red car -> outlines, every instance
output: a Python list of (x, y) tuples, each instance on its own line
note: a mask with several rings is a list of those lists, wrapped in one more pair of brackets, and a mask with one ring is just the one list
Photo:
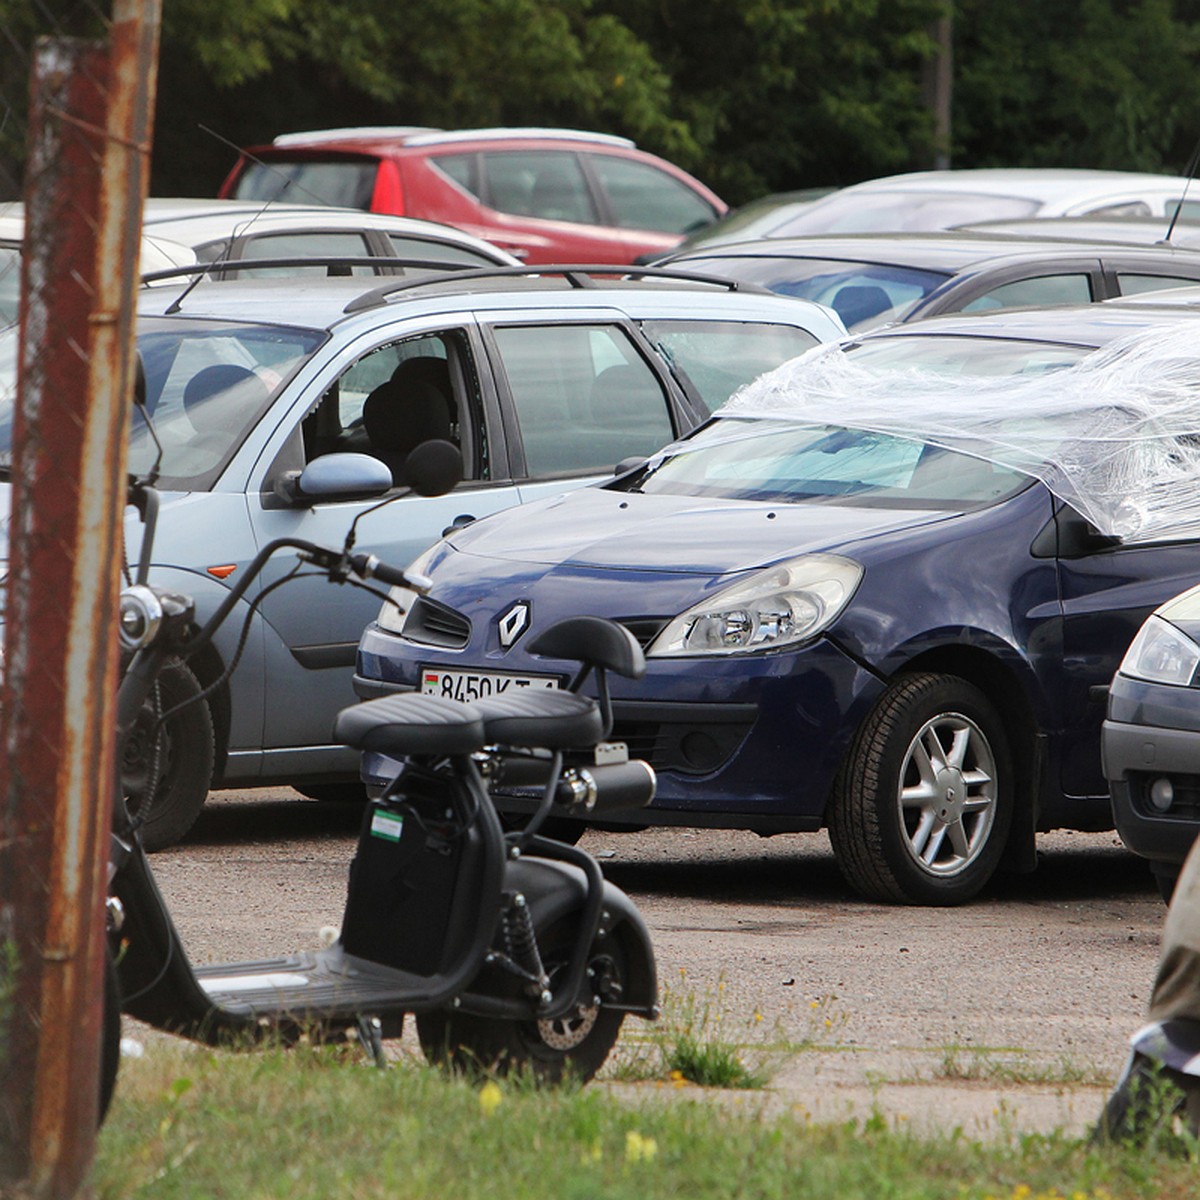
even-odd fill
[(406, 127), (366, 127), (281, 135), (271, 145), (246, 148), (220, 189), (219, 196), (258, 201), (316, 202), (436, 220), (480, 236), (531, 263), (631, 263), (640, 255), (668, 250), (727, 211), (727, 205), (709, 189), (673, 164), (637, 149), (627, 138), (561, 129), (495, 129), (452, 131)]

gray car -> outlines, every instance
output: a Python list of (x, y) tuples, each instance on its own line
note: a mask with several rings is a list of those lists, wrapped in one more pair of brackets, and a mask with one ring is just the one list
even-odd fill
[[(498, 268), (408, 281), (303, 278), (224, 282), (144, 290), (137, 337), (155, 431), (164, 448), (154, 581), (196, 597), (200, 617), (212, 611), (262, 545), (284, 535), (339, 546), (357, 517), (357, 546), (395, 565), (405, 565), (449, 527), (605, 476), (622, 460), (648, 454), (696, 424), (742, 383), (844, 330), (834, 314), (819, 306), (719, 283), (664, 276), (641, 283), (600, 278), (574, 270)], [(357, 755), (331, 743), (333, 716), (355, 699), (351, 682), (358, 636), (378, 610), (378, 596), (301, 575), (228, 622), (214, 647), (188, 661), (201, 686), (212, 689), (196, 722), (170, 739), (166, 777), (147, 819), (148, 842), (164, 845), (185, 833), (212, 786), (291, 784), (310, 795), (336, 795), (357, 787)], [(451, 494), (434, 499), (400, 494), (405, 457), (415, 444), (430, 437), (449, 438), (463, 451), (466, 478)], [(0, 336), (0, 518), (7, 527), (17, 331)], [(297, 487), (298, 474), (319, 458), (344, 469), (342, 492), (315, 500)], [(130, 463), (134, 471), (150, 466), (154, 446), (144, 423), (134, 422)], [(266, 571), (265, 584), (295, 569), (296, 559), (283, 555)], [(378, 463), (351, 456), (366, 453), (390, 467), (393, 487), (379, 487)], [(131, 520), (126, 537), (129, 558), (136, 556), (141, 528)], [(245, 643), (236, 672), (223, 681), (245, 625)]]

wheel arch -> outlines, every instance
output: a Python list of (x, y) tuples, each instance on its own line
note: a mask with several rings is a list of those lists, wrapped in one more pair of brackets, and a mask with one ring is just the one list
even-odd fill
[[(214, 745), (214, 757), (212, 787), (218, 787), (223, 780), (227, 760), (231, 720), (231, 703), (227, 679), (205, 698), (212, 718)], [(187, 658), (187, 664), (204, 690), (208, 688), (225, 672), (225, 664), (220, 654), (210, 642), (198, 652)]]
[(1035, 699), (1026, 683), (1012, 665), (989, 651), (977, 646), (956, 644), (930, 648), (909, 659), (891, 678), (922, 672), (951, 675), (963, 679), (976, 687), (991, 701), (1004, 725), (1009, 740), (1014, 770), (1014, 813), (1003, 860), (1004, 865), (1015, 870), (1031, 871), (1036, 863), (1035, 835), (1047, 781), (1046, 735), (1041, 732), (1035, 711)]

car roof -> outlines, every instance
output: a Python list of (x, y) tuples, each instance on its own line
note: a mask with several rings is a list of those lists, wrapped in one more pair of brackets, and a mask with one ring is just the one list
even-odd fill
[[(423, 276), (415, 280), (396, 279), (381, 285), (378, 279), (308, 276), (201, 282), (189, 291), (186, 279), (176, 287), (143, 288), (139, 296), (139, 312), (168, 315), (178, 302), (179, 314), (186, 317), (252, 321), (325, 330), (353, 322), (367, 326), (406, 315), (469, 314), (480, 309), (516, 312), (551, 302), (557, 310), (615, 308), (636, 319), (683, 318), (694, 315), (804, 325), (826, 339), (845, 335), (840, 319), (824, 306), (713, 278), (703, 281), (657, 273), (643, 281), (612, 278), (613, 266), (592, 267), (585, 286), (571, 280), (564, 268), (541, 266), (524, 271), (514, 268), (494, 268)], [(570, 268), (570, 276), (582, 276), (581, 268)]]
[(973, 231), (933, 231), (922, 233), (867, 233), (762, 239), (720, 244), (666, 257), (662, 265), (683, 264), (704, 259), (727, 258), (800, 259), (831, 259), (954, 272), (989, 262), (1005, 261), (1033, 263), (1087, 254), (1130, 258), (1144, 264), (1177, 256), (1200, 261), (1198, 251), (1184, 247), (1137, 244), (1119, 245), (1106, 241), (1058, 240)]
[[(1030, 218), (984, 221), (961, 226), (959, 230), (964, 233), (997, 234), (1021, 237), (1026, 239), (1083, 240), (1097, 242), (1145, 245), (1163, 242), (1170, 227), (1169, 217), (1118, 217), (1102, 218), (1085, 216)], [(1172, 230), (1169, 245), (1191, 248), (1200, 247), (1200, 223), (1181, 217)]]
[(497, 127), (455, 130), (408, 126), (362, 126), (326, 129), (283, 134), (273, 139), (271, 147), (281, 149), (341, 145), (393, 150), (404, 146), (421, 147), (465, 143), (482, 143), (506, 140), (590, 142), (594, 144), (633, 148), (635, 144), (631, 139), (614, 135), (580, 130), (542, 127)]
[(147, 199), (143, 217), (143, 233), (157, 238), (164, 233), (174, 240), (195, 247), (237, 235), (309, 230), (369, 229), (427, 239), (471, 249), (501, 264), (517, 265), (515, 257), (486, 241), (453, 227), (428, 220), (315, 204), (251, 203), (243, 200), (163, 198)]
[(1182, 176), (1133, 172), (1063, 168), (982, 168), (921, 171), (878, 178), (851, 185), (841, 191), (940, 191), (994, 194), (1047, 202), (1100, 197), (1113, 193), (1148, 189), (1156, 193), (1178, 189), (1188, 181)]
[(1099, 348), (1121, 337), (1156, 326), (1164, 326), (1197, 320), (1200, 316), (1200, 288), (1185, 287), (1133, 297), (1123, 297), (1097, 303), (1049, 308), (1017, 308), (973, 314), (958, 313), (929, 318), (919, 322), (870, 331), (855, 339), (903, 336), (959, 336), (1022, 340)]

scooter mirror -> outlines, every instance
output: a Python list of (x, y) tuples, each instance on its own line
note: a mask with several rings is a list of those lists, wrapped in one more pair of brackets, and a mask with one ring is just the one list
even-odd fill
[(409, 453), (403, 467), (404, 482), (417, 494), (430, 497), (448, 493), (463, 477), (463, 461), (459, 449), (448, 441), (436, 439), (421, 443)]

